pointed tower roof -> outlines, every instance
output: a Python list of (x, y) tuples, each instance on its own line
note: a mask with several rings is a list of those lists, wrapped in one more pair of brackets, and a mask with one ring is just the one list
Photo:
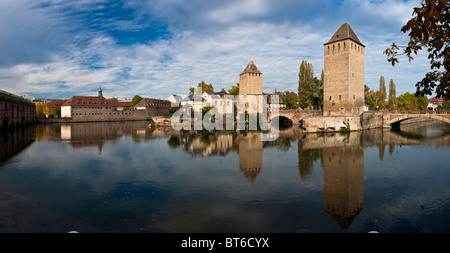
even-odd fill
[(340, 27), (333, 35), (328, 42), (327, 41), (324, 45), (335, 42), (347, 39), (350, 39), (364, 47), (365, 47), (360, 41), (348, 23), (345, 23), (340, 26)]
[(245, 73), (253, 73), (262, 74), (256, 66), (253, 61), (250, 61), (245, 68), (240, 74), (241, 75)]

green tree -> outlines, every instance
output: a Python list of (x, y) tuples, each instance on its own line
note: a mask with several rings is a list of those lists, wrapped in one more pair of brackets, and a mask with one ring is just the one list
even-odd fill
[(364, 94), (366, 94), (370, 89), (365, 83), (364, 86)]
[[(199, 82), (201, 83), (198, 83), (197, 87), (201, 87), (202, 91), (203, 92), (208, 91), (212, 91), (213, 93), (214, 89), (211, 83), (207, 84), (203, 81)], [(189, 90), (189, 94), (193, 94), (195, 89), (196, 88), (192, 87)]]
[(392, 110), (396, 109), (397, 105), (396, 88), (395, 84), (393, 80), (394, 79), (390, 79), (389, 88), (388, 106), (388, 107), (391, 111)]
[(312, 104), (312, 92), (313, 78), (314, 72), (312, 64), (309, 63), (304, 60), (302, 60), (299, 71), (298, 91), (299, 107), (304, 108)]
[(385, 108), (385, 101), (386, 97), (384, 93), (383, 92), (379, 90), (377, 91), (370, 90), (365, 93), (365, 102), (368, 106), (370, 111), (371, 110), (381, 110)]
[(385, 80), (384, 76), (380, 76), (379, 85), (379, 90), (385, 94), (386, 94)]
[[(409, 61), (414, 60), (413, 55), (417, 55), (417, 52), (426, 48), (428, 53), (428, 58), (430, 61), (430, 66), (432, 71), (428, 72), (422, 80), (416, 83), (416, 95), (431, 95), (434, 89), (438, 97), (443, 96), (450, 99), (450, 76), (449, 72), (450, 66), (450, 38), (450, 34), (448, 30), (450, 26), (450, 2), (443, 0), (423, 0), (420, 7), (413, 8), (413, 17), (400, 29), (404, 33), (409, 32), (409, 41), (407, 46), (397, 46), (394, 42), (390, 47), (383, 51), (386, 56), (388, 61), (394, 66), (398, 62), (399, 47), (402, 47), (403, 52), (399, 54), (405, 54)], [(440, 69), (443, 65), (443, 70)]]
[(450, 111), (450, 100), (446, 99), (448, 100), (444, 100), (442, 106), (439, 107), (439, 111), (440, 110)]
[(131, 106), (133, 107), (137, 104), (142, 100), (142, 97), (138, 95), (135, 95), (132, 99), (132, 101)]
[(312, 94), (312, 105), (317, 109), (322, 109), (323, 105), (323, 71), (322, 71), (320, 80), (319, 78), (314, 77), (313, 81)]
[(420, 96), (418, 97), (414, 94), (412, 94), (408, 92), (402, 94), (397, 98), (398, 110), (405, 111), (411, 111), (426, 110), (427, 108), (428, 102), (428, 98), (425, 96)]
[(235, 98), (238, 94), (239, 96), (239, 83), (236, 83), (236, 85), (233, 85), (228, 91), (229, 94), (234, 96)]
[(286, 107), (285, 109), (288, 110), (294, 109), (298, 109), (298, 102), (297, 95), (293, 92), (287, 91), (285, 91), (280, 93), (280, 98), (284, 103)]

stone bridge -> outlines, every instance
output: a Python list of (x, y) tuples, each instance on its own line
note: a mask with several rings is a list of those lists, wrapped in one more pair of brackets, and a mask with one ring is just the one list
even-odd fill
[(288, 119), (295, 125), (299, 125), (301, 120), (307, 117), (312, 116), (320, 116), (322, 115), (322, 111), (316, 110), (279, 110), (281, 111), (273, 112), (269, 112), (269, 116), (268, 117), (270, 122), (274, 119), (278, 117), (280, 121), (282, 121)]
[(401, 122), (407, 120), (417, 118), (421, 118), (433, 120), (438, 120), (450, 123), (450, 112), (442, 111), (422, 111), (406, 112), (396, 111), (394, 112), (389, 112), (383, 113), (383, 127), (388, 128), (399, 128)]

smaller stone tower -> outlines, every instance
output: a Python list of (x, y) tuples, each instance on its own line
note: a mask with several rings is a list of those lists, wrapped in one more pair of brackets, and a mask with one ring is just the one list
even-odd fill
[(99, 97), (102, 96), (102, 90), (100, 85), (98, 92), (98, 95)]
[(250, 61), (247, 65), (245, 69), (240, 73), (239, 80), (239, 95), (241, 95), (246, 96), (250, 94), (253, 95), (262, 95), (262, 74), (256, 66), (253, 61)]

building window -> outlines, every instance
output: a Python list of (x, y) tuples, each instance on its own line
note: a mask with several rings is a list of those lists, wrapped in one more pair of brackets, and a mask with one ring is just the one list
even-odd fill
[(339, 102), (341, 99), (341, 95), (339, 95)]
[(356, 100), (355, 94), (354, 96), (353, 94), (353, 99)]
[(330, 95), (329, 100), (332, 100), (332, 97)]

